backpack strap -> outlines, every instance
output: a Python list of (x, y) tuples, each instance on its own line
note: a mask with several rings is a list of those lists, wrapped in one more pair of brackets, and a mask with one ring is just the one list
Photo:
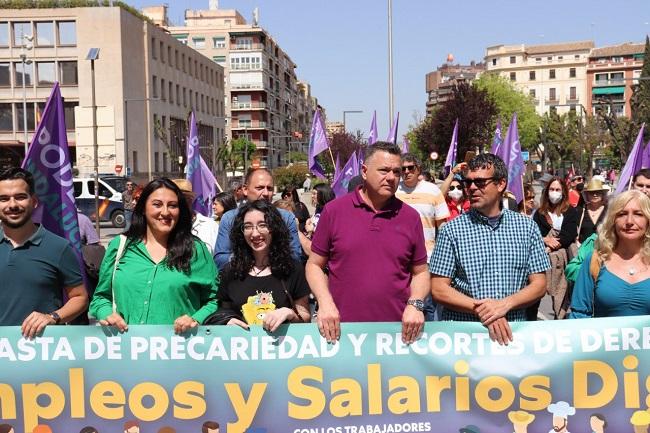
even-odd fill
[(126, 235), (120, 235), (120, 240), (113, 268), (112, 278), (111, 285), (113, 313), (117, 312), (117, 308), (115, 298), (114, 288), (113, 286), (115, 275), (118, 265), (119, 261), (123, 255), (127, 239)]

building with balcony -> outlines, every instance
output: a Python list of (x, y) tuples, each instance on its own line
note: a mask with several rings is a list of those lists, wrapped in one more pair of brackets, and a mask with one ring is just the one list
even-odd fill
[(595, 114), (597, 110), (604, 110), (609, 113), (613, 111), (618, 116), (631, 117), (631, 108), (630, 103), (633, 92), (633, 86), (639, 82), (634, 79), (641, 76), (644, 56), (645, 44), (641, 43), (625, 43), (623, 44), (596, 48), (592, 50), (587, 67), (587, 93), (590, 97), (586, 105), (588, 112)]
[(296, 143), (298, 134), (304, 137), (303, 142), (308, 141), (311, 119), (316, 105), (308, 85), (297, 80), (296, 65), (270, 34), (260, 26), (256, 18), (249, 24), (237, 10), (218, 9), (218, 1), (211, 1), (209, 10), (185, 10), (185, 26), (168, 25), (165, 6), (143, 9), (144, 14), (156, 19), (156, 23), (166, 28), (174, 38), (225, 68), (225, 116), (227, 120), (227, 136), (232, 139), (246, 137), (255, 144), (261, 165), (272, 168), (290, 162), (289, 152), (304, 147), (300, 142)]
[(430, 72), (426, 75), (426, 91), (428, 96), (426, 106), (428, 117), (432, 114), (436, 106), (450, 99), (453, 87), (459, 83), (464, 82), (470, 83), (480, 75), (485, 69), (485, 65), (481, 63), (476, 64), (473, 60), (470, 65), (455, 65), (447, 63), (437, 68), (437, 70)]
[[(198, 121), (203, 156), (209, 166), (213, 164), (214, 144), (222, 141), (224, 132), (223, 109), (223, 68), (186, 46), (152, 23), (120, 7), (84, 7), (80, 8), (25, 9), (3, 9), (0, 23), (0, 165), (18, 165), (24, 155), (22, 81), (25, 77), (25, 93), (27, 104), (28, 137), (30, 141), (54, 82), (59, 81), (64, 102), (68, 138), (73, 164), (82, 175), (92, 173), (94, 164), (93, 127), (97, 127), (99, 173), (127, 173), (141, 181), (152, 175), (177, 175), (181, 174), (178, 157), (185, 155), (186, 118), (193, 109)], [(91, 66), (86, 57), (90, 48), (99, 48), (99, 57), (95, 62), (95, 89), (98, 122), (93, 126), (91, 102)], [(33, 37), (33, 48), (25, 47), (28, 35)], [(25, 54), (29, 63), (23, 67), (20, 54)]]
[(590, 53), (594, 46), (593, 41), (579, 41), (566, 43), (535, 45), (500, 45), (488, 47), (486, 51), (485, 62), (487, 71), (498, 73), (510, 80), (533, 98), (538, 114), (543, 114), (552, 109), (561, 114), (573, 110), (585, 110), (591, 97), (587, 92), (586, 80), (587, 68)]

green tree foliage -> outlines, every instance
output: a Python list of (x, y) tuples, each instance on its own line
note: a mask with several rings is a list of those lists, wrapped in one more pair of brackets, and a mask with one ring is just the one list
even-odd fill
[(303, 164), (295, 164), (285, 167), (279, 167), (273, 170), (274, 182), (280, 191), (281, 190), (290, 186), (298, 188), (302, 186), (309, 171), (307, 165)]
[(229, 144), (224, 144), (217, 149), (217, 161), (221, 162), (225, 170), (231, 171), (233, 176), (235, 175), (235, 171), (240, 169), (244, 172), (249, 165), (256, 151), (256, 146), (244, 137), (240, 137), (231, 141)]
[(645, 122), (646, 126), (645, 137), (646, 140), (650, 138), (650, 38), (646, 36), (643, 67), (642, 66), (641, 77), (646, 79), (639, 80), (639, 84), (634, 87), (634, 91), (631, 102), (632, 114), (632, 118), (635, 124), (639, 128)]
[(338, 154), (341, 167), (345, 164), (354, 151), (360, 150), (364, 145), (360, 131), (357, 131), (356, 135), (346, 132), (339, 132), (332, 134), (332, 136), (328, 138), (330, 145), (331, 153), (327, 150), (321, 153), (317, 157), (317, 159), (327, 174), (328, 173), (334, 173), (334, 166), (332, 162), (332, 156), (335, 161)]
[(541, 117), (536, 113), (533, 100), (530, 95), (526, 95), (521, 91), (509, 80), (497, 74), (485, 73), (472, 83), (476, 88), (486, 91), (496, 106), (497, 110), (497, 115), (494, 121), (490, 126), (490, 130), (494, 131), (496, 123), (496, 118), (500, 118), (502, 125), (502, 133), (504, 140), (507, 128), (514, 112), (517, 112), (519, 137), (523, 149), (535, 150), (539, 142), (539, 129), (541, 125)]
[(413, 131), (415, 136), (414, 142), (422, 155), (427, 155), (434, 151), (440, 154), (439, 160), (444, 161), (449, 148), (456, 118), (459, 122), (457, 160), (462, 161), (466, 152), (477, 148), (482, 149), (490, 144), (491, 136), (490, 127), (493, 123), (496, 112), (496, 107), (494, 103), (489, 97), (487, 92), (465, 83), (461, 83), (452, 89), (452, 97), (442, 104), (440, 108), (435, 111), (434, 115), (426, 119)]

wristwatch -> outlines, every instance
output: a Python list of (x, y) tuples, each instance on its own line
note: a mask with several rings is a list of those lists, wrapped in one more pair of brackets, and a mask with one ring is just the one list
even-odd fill
[(407, 301), (407, 305), (410, 305), (414, 307), (419, 311), (422, 312), (424, 309), (424, 304), (423, 300), (417, 299), (410, 299)]
[(61, 318), (59, 314), (55, 311), (54, 311), (50, 313), (49, 312), (49, 316), (53, 319), (54, 319), (56, 325), (59, 325), (61, 321)]

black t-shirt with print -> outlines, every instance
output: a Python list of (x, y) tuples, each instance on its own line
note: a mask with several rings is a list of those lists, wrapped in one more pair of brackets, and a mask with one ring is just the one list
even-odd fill
[[(242, 315), (242, 306), (247, 303), (249, 297), (261, 294), (265, 303), (268, 298), (265, 294), (271, 294), (276, 310), (283, 307), (291, 308), (291, 302), (285, 293), (280, 279), (272, 275), (264, 276), (257, 276), (247, 275), (244, 280), (234, 279), (228, 263), (220, 276), (220, 282), (217, 294), (217, 300), (219, 307), (219, 311), (231, 311), (240, 316)], [(310, 294), (310, 289), (306, 280), (303, 265), (295, 261), (293, 273), (284, 280), (286, 289), (294, 301)]]

